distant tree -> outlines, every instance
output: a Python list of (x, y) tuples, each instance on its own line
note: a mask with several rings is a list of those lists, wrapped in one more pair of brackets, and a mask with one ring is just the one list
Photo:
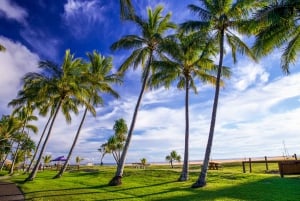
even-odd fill
[(141, 158), (143, 159), (140, 159), (141, 164), (144, 169), (145, 169), (145, 168), (147, 164), (147, 159), (145, 158)]
[(174, 168), (173, 163), (175, 161), (176, 161), (180, 162), (181, 160), (181, 156), (174, 150), (172, 151), (171, 151), (170, 155), (168, 155), (167, 154), (166, 159), (170, 164), (173, 169)]
[(80, 157), (81, 156), (76, 156), (75, 161), (76, 159), (77, 168), (79, 171), (81, 161), (82, 161), (85, 159)]
[(115, 132), (113, 136), (109, 137), (109, 138), (106, 143), (102, 144), (100, 149), (102, 153), (101, 163), (105, 154), (112, 154), (116, 162), (116, 164), (119, 164), (120, 162), (121, 154), (123, 150), (126, 139), (126, 134), (128, 130), (127, 125), (124, 119), (121, 118), (121, 119), (115, 121), (113, 128)]
[(50, 155), (46, 155), (42, 157), (44, 165), (43, 166), (43, 171), (46, 165), (47, 166), (48, 166), (52, 159), (52, 156)]
[(106, 143), (103, 143), (98, 150), (101, 154), (100, 160), (100, 164), (102, 167), (103, 163), (103, 159), (105, 155), (111, 153), (107, 145), (107, 141)]

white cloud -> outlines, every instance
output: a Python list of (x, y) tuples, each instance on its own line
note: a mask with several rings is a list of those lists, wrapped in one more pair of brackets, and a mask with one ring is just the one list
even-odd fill
[(269, 73), (264, 69), (264, 67), (258, 64), (245, 60), (244, 61), (238, 64), (237, 68), (234, 69), (232, 83), (233, 83), (233, 87), (240, 91), (242, 91), (254, 85), (260, 85), (268, 82), (269, 77)]
[(39, 57), (26, 48), (26, 47), (18, 42), (10, 41), (12, 40), (0, 36), (0, 43), (6, 47), (6, 51), (0, 53), (0, 73), (1, 77), (0, 82), (0, 89), (1, 87), (0, 94), (1, 99), (0, 102), (0, 111), (3, 112), (3, 111), (8, 112), (9, 109), (6, 107), (9, 101), (10, 101), (17, 96), (17, 93), (20, 87), (21, 78), (28, 72), (32, 72), (37, 71), (37, 64)]
[(3, 15), (7, 18), (10, 19), (15, 20), (23, 24), (26, 23), (25, 19), (28, 15), (27, 11), (23, 8), (17, 5), (12, 3), (11, 0), (1, 0), (0, 3), (0, 16)]
[(92, 29), (92, 27), (100, 23), (106, 21), (104, 13), (106, 12), (107, 6), (102, 5), (99, 1), (95, 0), (88, 1), (82, 0), (68, 0), (66, 4), (64, 6), (64, 11), (63, 18), (66, 24), (69, 28), (74, 36), (78, 38), (83, 38), (88, 35), (88, 34)]

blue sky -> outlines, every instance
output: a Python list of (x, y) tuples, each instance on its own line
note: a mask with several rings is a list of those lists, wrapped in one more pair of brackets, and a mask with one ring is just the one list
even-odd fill
[[(62, 1), (42, 0), (31, 1), (0, 0), (0, 43), (6, 47), (8, 51), (0, 53), (0, 115), (10, 113), (12, 109), (7, 107), (7, 103), (16, 96), (20, 86), (20, 80), (25, 73), (37, 71), (37, 61), (42, 60), (49, 60), (60, 63), (67, 48), (76, 56), (85, 58), (85, 53), (96, 49), (104, 55), (113, 57), (115, 71), (129, 53), (124, 51), (116, 52), (111, 52), (108, 47), (121, 37), (127, 34), (136, 33), (136, 28), (130, 22), (121, 22), (119, 18), (119, 0), (106, 1), (102, 0), (66, 0)], [(276, 156), (284, 154), (284, 144), (289, 154), (300, 154), (300, 124), (299, 120), (300, 108), (300, 74), (299, 62), (291, 67), (291, 73), (288, 77), (282, 73), (280, 67), (280, 59), (281, 49), (255, 63), (240, 55), (237, 64), (232, 64), (229, 49), (225, 58), (225, 65), (232, 67), (233, 76), (226, 83), (220, 94), (219, 107), (215, 132), (214, 145), (212, 151), (212, 159), (231, 158), (242, 158), (260, 156)], [(184, 136), (184, 92), (172, 87), (168, 90), (161, 88), (146, 93), (141, 106), (132, 141), (127, 158), (127, 162), (135, 162), (144, 157), (151, 162), (163, 161), (170, 151), (175, 150), (183, 156)], [(131, 71), (126, 74), (123, 85), (116, 88), (122, 97), (117, 100), (106, 98), (105, 106), (97, 108), (97, 118), (89, 116), (86, 121), (76, 148), (72, 157), (80, 156), (85, 158), (85, 162), (99, 162), (101, 156), (97, 150), (113, 132), (112, 128), (115, 120), (123, 118), (130, 124), (139, 89), (140, 79), (140, 71)], [(214, 89), (210, 86), (198, 85), (199, 95), (191, 94), (190, 115), (190, 160), (203, 160), (208, 135)], [(82, 113), (74, 117), (70, 126), (65, 123), (64, 117), (60, 116), (56, 123), (46, 151), (54, 157), (67, 154), (79, 123)], [(185, 0), (180, 1), (156, 0), (135, 0), (135, 4), (138, 12), (144, 15), (147, 6), (154, 7), (159, 4), (164, 5), (166, 12), (172, 12), (172, 21), (180, 23), (196, 17), (187, 10), (187, 5), (199, 1)], [(42, 129), (46, 119), (40, 118), (37, 124)], [(113, 162), (112, 156), (106, 156), (103, 162)], [(243, 38), (251, 45), (251, 39)], [(37, 140), (39, 136), (32, 135), (33, 139)]]

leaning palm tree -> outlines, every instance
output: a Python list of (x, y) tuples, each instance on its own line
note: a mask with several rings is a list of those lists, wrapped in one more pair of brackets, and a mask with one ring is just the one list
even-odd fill
[(58, 173), (54, 178), (59, 178), (62, 176), (66, 169), (74, 149), (80, 134), (81, 129), (85, 120), (88, 110), (96, 117), (96, 111), (93, 105), (104, 104), (100, 94), (106, 93), (111, 95), (116, 98), (119, 97), (118, 93), (112, 88), (111, 84), (118, 83), (120, 82), (119, 78), (114, 74), (110, 74), (112, 67), (112, 60), (110, 57), (106, 58), (102, 56), (96, 51), (92, 53), (88, 53), (89, 62), (88, 66), (87, 71), (82, 73), (81, 80), (81, 84), (85, 88), (89, 89), (88, 92), (87, 97), (84, 97), (89, 101), (85, 105), (85, 110), (78, 129), (67, 157), (65, 162), (63, 166)]
[(245, 27), (243, 22), (248, 22), (250, 14), (262, 5), (261, 1), (253, 0), (246, 1), (240, 0), (235, 1), (231, 0), (217, 0), (213, 1), (203, 0), (199, 0), (202, 7), (192, 4), (187, 7), (201, 18), (199, 21), (187, 21), (180, 26), (184, 30), (207, 31), (215, 40), (219, 47), (219, 60), (215, 93), (208, 139), (202, 168), (198, 180), (192, 186), (193, 188), (206, 186), (206, 180), (207, 172), (214, 134), (216, 119), (220, 88), (221, 70), (223, 65), (224, 51), (224, 45), (226, 41), (231, 48), (231, 52), (234, 62), (236, 62), (236, 53), (247, 54), (250, 58), (255, 59), (255, 57), (251, 50), (239, 37), (233, 30), (237, 31), (241, 34), (246, 33), (241, 29)]
[(144, 92), (147, 87), (148, 79), (151, 73), (151, 66), (156, 50), (157, 46), (163, 39), (164, 35), (167, 30), (172, 29), (176, 27), (176, 25), (170, 22), (171, 13), (169, 13), (162, 17), (163, 6), (158, 6), (154, 11), (150, 8), (147, 10), (148, 14), (148, 19), (144, 20), (140, 16), (135, 16), (131, 19), (138, 27), (142, 33), (141, 35), (129, 35), (125, 36), (118, 41), (112, 44), (111, 49), (113, 50), (124, 49), (133, 50), (132, 54), (130, 55), (120, 67), (119, 70), (120, 74), (123, 74), (132, 66), (135, 70), (140, 64), (142, 68), (142, 85), (140, 93), (135, 107), (134, 112), (129, 130), (123, 151), (121, 156), (120, 163), (118, 164), (116, 173), (113, 179), (108, 183), (111, 185), (119, 185), (122, 183), (121, 180), (123, 173), (127, 152), (131, 141), (132, 135), (136, 120), (138, 111)]
[(22, 123), (18, 118), (12, 115), (3, 115), (1, 119), (0, 120), (0, 142), (7, 146), (4, 150), (5, 151), (5, 155), (3, 158), (3, 159), (0, 170), (2, 171), (3, 167), (4, 167), (4, 163), (6, 160), (10, 151), (12, 151), (13, 144), (17, 139), (16, 135), (17, 136), (18, 136), (20, 132), (19, 132), (22, 127), (23, 124)]
[(283, 49), (283, 53), (281, 57), (281, 67), (284, 73), (289, 74), (289, 65), (295, 63), (298, 57), (298, 54), (300, 50), (300, 28), (299, 24), (300, 20), (300, 0), (268, 0), (269, 4), (258, 11), (255, 15), (255, 21), (256, 21), (254, 30), (257, 32), (256, 36), (256, 40), (253, 49), (258, 57), (265, 56), (276, 48), (284, 47)]
[(77, 106), (80, 104), (88, 105), (88, 101), (84, 98), (87, 96), (88, 90), (84, 87), (80, 85), (80, 78), (85, 67), (81, 59), (75, 58), (68, 49), (65, 54), (64, 60), (61, 67), (49, 61), (41, 61), (39, 67), (43, 68), (48, 70), (46, 75), (50, 75), (53, 76), (49, 78), (44, 75), (40, 75), (36, 76), (38, 73), (29, 74), (34, 78), (32, 78), (34, 82), (36, 77), (40, 78), (36, 83), (40, 84), (43, 87), (36, 91), (36, 97), (40, 97), (39, 101), (43, 101), (52, 106), (55, 110), (46, 136), (40, 151), (38, 158), (34, 167), (30, 174), (25, 181), (29, 181), (33, 180), (36, 176), (38, 169), (40, 163), (52, 130), (54, 123), (59, 111), (62, 111), (68, 123), (71, 123), (71, 118), (70, 111), (72, 111), (76, 114), (78, 114), (78, 110)]
[[(155, 62), (154, 65), (157, 66), (157, 71), (150, 80), (151, 81), (151, 85), (156, 87), (162, 85), (169, 87), (171, 83), (177, 81), (177, 89), (185, 89), (185, 135), (184, 158), (183, 166), (179, 181), (188, 181), (189, 157), (189, 93), (190, 89), (193, 89), (194, 93), (198, 93), (195, 81), (198, 80), (203, 83), (216, 84), (216, 79), (217, 67), (210, 58), (215, 55), (216, 51), (215, 44), (206, 41), (210, 40), (203, 34), (199, 35), (198, 33), (191, 33), (187, 35), (183, 34), (177, 34), (169, 37), (160, 47), (161, 51), (166, 52), (167, 56), (163, 60)], [(223, 67), (223, 75), (227, 77), (230, 75), (228, 68)]]
[[(28, 106), (26, 107), (20, 107), (15, 109), (12, 114), (13, 115), (21, 122), (22, 127), (20, 128), (20, 132), (17, 138), (16, 143), (17, 141), (17, 146), (13, 157), (12, 164), (10, 169), (9, 174), (13, 174), (14, 170), (14, 166), (16, 161), (19, 149), (24, 141), (24, 140), (28, 139), (29, 132), (28, 134), (28, 132), (29, 130), (35, 132), (33, 133), (37, 133), (38, 129), (35, 125), (29, 124), (30, 121), (37, 120), (37, 117), (33, 115), (32, 116), (33, 111), (32, 107)], [(26, 128), (27, 132), (25, 130)]]

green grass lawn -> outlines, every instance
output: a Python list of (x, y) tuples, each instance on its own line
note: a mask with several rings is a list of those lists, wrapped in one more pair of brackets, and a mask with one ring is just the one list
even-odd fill
[[(22, 183), (27, 175), (20, 174), (12, 177), (11, 180), (18, 184), (24, 193), (27, 200), (41, 201), (84, 200), (131, 200), (135, 201), (146, 200), (167, 200), (174, 201), (178, 200), (224, 201), (228, 200), (241, 201), (295, 201), (300, 200), (300, 179), (299, 175), (280, 178), (279, 174), (268, 174), (264, 173), (264, 164), (257, 164), (253, 165), (253, 173), (242, 173), (242, 167), (240, 163), (233, 163), (231, 164), (224, 164), (222, 170), (213, 170), (208, 172), (207, 186), (203, 188), (192, 189), (191, 185), (197, 178), (200, 170), (199, 166), (191, 166), (190, 171), (190, 180), (186, 182), (176, 182), (180, 174), (181, 166), (176, 166), (173, 170), (168, 166), (150, 166), (146, 170), (130, 167), (126, 167), (124, 172), (123, 185), (111, 187), (107, 184), (114, 174), (116, 167), (95, 167), (87, 169), (87, 167), (81, 167), (81, 171), (76, 171), (66, 172), (61, 179), (51, 179), (56, 173), (55, 169), (39, 172), (36, 179), (32, 182)], [(278, 169), (277, 164), (269, 166), (270, 169)]]

